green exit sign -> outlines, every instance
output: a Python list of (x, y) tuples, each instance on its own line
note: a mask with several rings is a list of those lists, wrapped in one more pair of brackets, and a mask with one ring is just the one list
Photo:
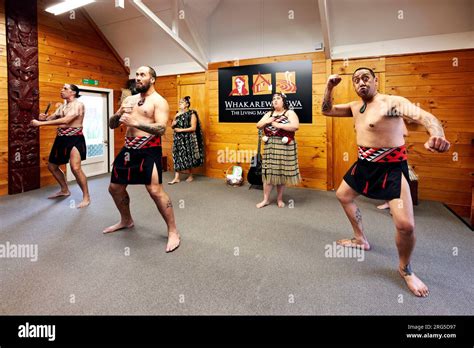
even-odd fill
[(84, 85), (93, 85), (97, 86), (99, 85), (99, 81), (97, 80), (87, 79), (83, 79), (82, 81)]

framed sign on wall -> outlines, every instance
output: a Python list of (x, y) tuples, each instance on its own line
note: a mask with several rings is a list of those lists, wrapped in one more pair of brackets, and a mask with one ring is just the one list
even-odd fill
[(257, 123), (264, 114), (270, 110), (273, 93), (281, 92), (286, 94), (291, 107), (298, 115), (300, 123), (312, 123), (312, 60), (302, 60), (267, 64), (251, 65), (218, 69), (219, 95), (219, 122)]

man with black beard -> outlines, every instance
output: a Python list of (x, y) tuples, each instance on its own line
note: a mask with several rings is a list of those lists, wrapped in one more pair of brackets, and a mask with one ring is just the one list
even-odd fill
[(124, 147), (114, 160), (109, 191), (112, 196), (121, 216), (121, 220), (117, 223), (104, 229), (102, 233), (110, 233), (121, 229), (130, 228), (134, 226), (130, 211), (130, 199), (125, 187), (135, 184), (145, 185), (167, 225), (168, 231), (168, 240), (165, 252), (172, 252), (180, 246), (180, 236), (176, 227), (173, 208), (170, 198), (162, 188), (162, 158), (161, 135), (165, 133), (169, 115), (169, 107), (167, 101), (154, 90), (154, 83), (157, 77), (154, 68), (143, 66), (136, 70), (136, 89), (140, 94), (127, 97), (123, 102), (117, 113), (112, 116), (109, 122), (110, 129), (118, 128), (123, 123), (127, 128)]

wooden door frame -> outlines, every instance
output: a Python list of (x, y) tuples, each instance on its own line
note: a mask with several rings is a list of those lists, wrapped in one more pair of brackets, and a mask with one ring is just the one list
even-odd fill
[[(107, 119), (109, 119), (113, 112), (114, 108), (114, 90), (110, 88), (95, 87), (82, 85), (78, 85), (79, 89), (84, 91), (100, 93), (107, 93)], [(108, 149), (108, 162), (107, 164), (108, 172), (112, 171), (113, 164), (113, 160), (115, 157), (115, 131), (109, 128), (108, 131), (107, 145)]]

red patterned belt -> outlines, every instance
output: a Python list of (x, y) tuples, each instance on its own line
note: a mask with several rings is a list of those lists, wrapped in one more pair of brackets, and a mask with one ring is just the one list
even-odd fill
[(358, 158), (362, 160), (373, 162), (399, 162), (407, 160), (407, 152), (406, 147), (404, 144), (403, 146), (390, 148), (380, 148), (366, 147), (358, 146)]
[(57, 136), (78, 136), (83, 135), (83, 128), (81, 127), (69, 127), (67, 128), (57, 128)]
[(129, 149), (142, 149), (161, 146), (161, 137), (153, 135), (149, 135), (151, 136), (147, 136), (127, 137), (125, 139), (125, 144), (124, 146)]

